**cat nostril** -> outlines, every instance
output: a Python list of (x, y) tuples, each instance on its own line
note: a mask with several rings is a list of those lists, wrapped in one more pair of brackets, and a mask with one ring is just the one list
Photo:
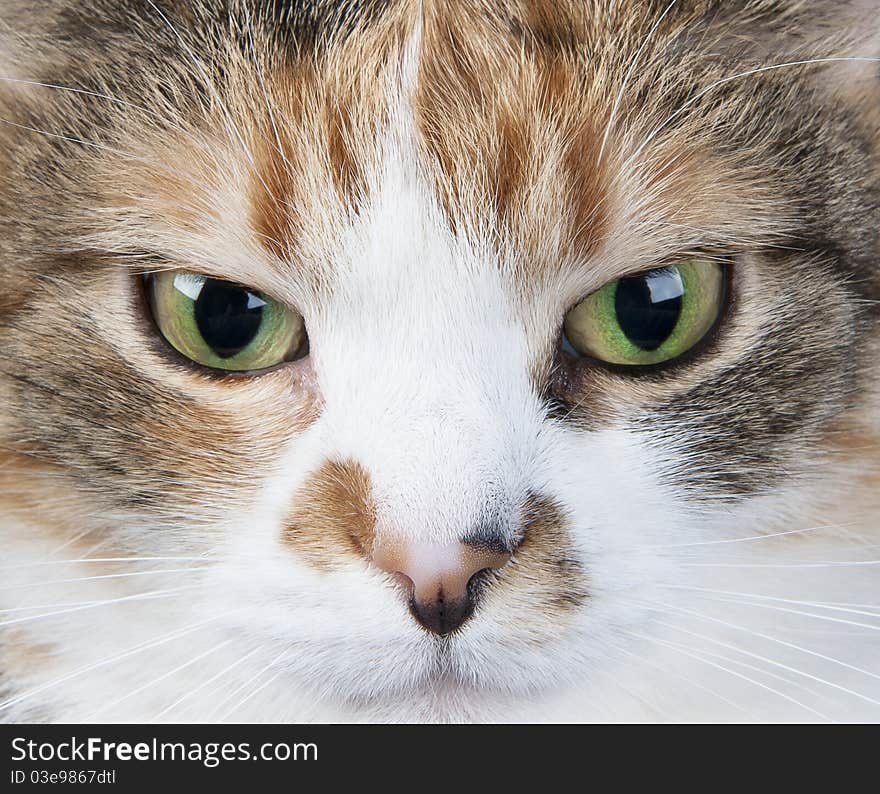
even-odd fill
[(477, 590), (475, 586), (486, 570), (502, 568), (510, 558), (509, 554), (496, 547), (465, 543), (449, 544), (413, 544), (384, 542), (377, 545), (372, 558), (375, 566), (391, 574), (403, 585), (410, 596), (410, 610), (418, 622), (429, 631), (442, 636), (458, 629), (473, 614)]
[(431, 601), (424, 601), (414, 597), (410, 602), (410, 611), (419, 623), (427, 630), (439, 636), (445, 636), (460, 628), (473, 613), (474, 603), (469, 595), (457, 600), (449, 600), (440, 589)]

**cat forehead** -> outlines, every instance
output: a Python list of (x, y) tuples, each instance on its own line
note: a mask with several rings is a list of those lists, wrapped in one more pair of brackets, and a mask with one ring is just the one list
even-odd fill
[[(291, 277), (319, 285), (351, 273), (352, 257), (382, 243), (389, 261), (407, 260), (413, 273), (433, 254), (459, 260), (466, 248), (473, 262), (501, 267), (521, 286), (573, 294), (682, 252), (736, 239), (738, 245), (776, 233), (780, 215), (759, 220), (768, 185), (746, 180), (737, 162), (699, 133), (714, 121), (681, 111), (687, 94), (673, 87), (680, 78), (688, 88), (711, 67), (705, 64), (685, 78), (651, 52), (652, 70), (639, 63), (639, 46), (676, 36), (678, 29), (651, 32), (650, 17), (617, 18), (608, 30), (608, 16), (576, 14), (570, 10), (542, 16), (540, 3), (513, 20), (476, 6), (469, 14), (414, 13), (401, 3), (329, 43), (318, 52), (295, 57), (272, 50), (233, 51), (225, 85), (214, 86), (213, 116), (194, 125), (193, 133), (164, 138), (160, 155), (175, 171), (138, 168), (150, 184), (142, 186), (174, 233), (163, 251), (176, 266), (188, 264), (287, 296)], [(650, 88), (654, 94), (639, 106), (639, 94)], [(620, 52), (601, 48), (612, 40)]]

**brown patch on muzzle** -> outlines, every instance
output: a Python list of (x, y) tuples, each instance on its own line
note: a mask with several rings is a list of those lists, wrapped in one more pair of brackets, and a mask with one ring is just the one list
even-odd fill
[(372, 496), (370, 477), (364, 468), (356, 461), (326, 461), (294, 495), (292, 510), (282, 531), (282, 542), (318, 570), (331, 570), (351, 561), (352, 557), (369, 558), (372, 550), (376, 519), (376, 511)]
[(573, 545), (567, 529), (568, 522), (563, 509), (548, 497), (532, 495), (523, 507), (523, 537), (510, 562), (504, 569), (501, 581), (503, 587), (529, 593), (531, 603), (549, 606), (554, 612), (577, 612), (589, 597), (588, 578), (579, 554)]

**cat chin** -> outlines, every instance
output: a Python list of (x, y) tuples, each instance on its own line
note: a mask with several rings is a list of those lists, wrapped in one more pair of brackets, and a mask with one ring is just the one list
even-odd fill
[[(427, 710), (450, 715), (460, 710), (473, 711), (479, 703), (487, 708), (529, 702), (588, 679), (596, 661), (583, 651), (584, 635), (573, 632), (553, 640), (529, 642), (517, 637), (501, 642), (466, 636), (439, 640), (419, 631), (424, 636), (412, 637), (406, 631), (396, 642), (351, 644), (347, 637), (339, 637), (336, 643), (308, 643), (294, 656), (285, 655), (283, 641), (261, 653), (259, 663), (266, 664), (283, 657), (274, 672), (279, 689), (295, 692), (308, 701), (354, 715), (410, 710), (410, 717)], [(258, 646), (259, 640), (247, 640), (238, 646)]]

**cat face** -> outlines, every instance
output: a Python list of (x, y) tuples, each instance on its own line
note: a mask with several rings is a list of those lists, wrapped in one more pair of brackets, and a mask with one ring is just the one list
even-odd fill
[[(0, 530), (6, 552), (0, 713), (15, 719), (394, 719), (871, 717), (880, 701), (874, 619), (877, 429), (877, 79), (871, 43), (851, 35), (847, 12), (780, 10), (778, 4), (624, 3), (614, 11), (586, 4), (478, 4), (459, 14), (432, 3), (315, 4), (309, 11), (262, 3), (129, 3), (125, 11), (94, 2), (47, 5), (27, 50), (18, 37), (34, 26), (14, 2), (0, 60), (8, 77), (0, 92), (0, 342)], [(856, 622), (862, 634), (823, 633)]]

